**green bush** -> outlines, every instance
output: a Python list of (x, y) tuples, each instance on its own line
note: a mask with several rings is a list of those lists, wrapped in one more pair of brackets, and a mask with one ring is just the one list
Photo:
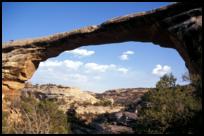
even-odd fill
[(187, 86), (183, 87), (179, 86), (171, 88), (167, 88), (163, 86), (155, 89), (147, 93), (142, 97), (143, 103), (147, 103), (150, 105), (148, 106), (144, 106), (139, 110), (138, 115), (138, 120), (135, 127), (135, 131), (138, 133), (146, 133), (150, 134), (155, 133), (163, 134), (168, 133), (166, 134), (173, 133), (196, 133), (200, 132), (200, 128), (202, 123), (201, 118), (202, 120), (202, 103), (200, 99), (198, 99), (192, 95), (192, 87)]
[(100, 100), (100, 101), (95, 103), (94, 106), (112, 106), (112, 102), (110, 100), (106, 99), (104, 99)]

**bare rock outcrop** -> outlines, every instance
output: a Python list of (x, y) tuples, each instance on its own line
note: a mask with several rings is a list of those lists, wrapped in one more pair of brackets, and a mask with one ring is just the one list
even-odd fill
[[(109, 99), (111, 98), (115, 100), (114, 105), (110, 107), (110, 104), (109, 106), (99, 105), (86, 105), (84, 108), (83, 106), (70, 108), (67, 112), (68, 116), (70, 118), (71, 126), (70, 124), (71, 129), (74, 134), (122, 134), (126, 133), (127, 134), (131, 134), (136, 133), (134, 129), (135, 123), (137, 122), (138, 116), (137, 112), (135, 112), (138, 108), (138, 104), (140, 104), (142, 100), (137, 101), (144, 95), (144, 93), (149, 92), (146, 90), (150, 90), (150, 88), (126, 88), (122, 89), (118, 89), (105, 91), (104, 93), (95, 95), (97, 99), (104, 100)], [(125, 98), (127, 101), (127, 97), (129, 97), (129, 102), (125, 103), (123, 101)]]
[(84, 92), (77, 88), (71, 87), (66, 87), (59, 85), (58, 86), (53, 84), (35, 85), (30, 84), (29, 86), (27, 83), (24, 89), (21, 89), (21, 97), (33, 97), (39, 100), (43, 100), (45, 99), (49, 100), (53, 100), (57, 102), (59, 106), (59, 109), (65, 112), (69, 109), (72, 104), (77, 103), (78, 105), (81, 104), (92, 104), (92, 105), (100, 101), (93, 96), (85, 92)]
[(136, 103), (144, 94), (150, 90), (150, 88), (122, 88), (124, 89), (120, 89), (108, 90), (103, 93), (100, 93), (96, 94), (96, 98), (100, 98), (99, 99), (103, 98), (108, 99), (112, 98), (114, 101), (114, 103), (123, 105), (127, 106), (133, 103)]
[(49, 58), (54, 57), (67, 50), (71, 50), (82, 46), (95, 45), (132, 41), (151, 42), (160, 46), (170, 48), (176, 49), (184, 60), (191, 74), (202, 75), (202, 25), (202, 9), (201, 4), (191, 3), (176, 3), (150, 11), (133, 14), (128, 15), (111, 19), (99, 25), (94, 26), (90, 26), (69, 32), (61, 33), (41, 38), (24, 40), (14, 41), (3, 43), (2, 50), (2, 86), (3, 92), (13, 90), (18, 90), (24, 87), (24, 82), (32, 77), (33, 73), (37, 70), (39, 63), (48, 59)]

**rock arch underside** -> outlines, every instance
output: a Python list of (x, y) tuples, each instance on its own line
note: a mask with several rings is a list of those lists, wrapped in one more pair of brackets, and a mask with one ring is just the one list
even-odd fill
[(2, 92), (18, 91), (24, 87), (24, 82), (31, 78), (33, 74), (37, 69), (41, 61), (44, 61), (51, 57), (54, 57), (67, 50), (71, 50), (82, 46), (95, 45), (97, 46), (101, 44), (125, 42), (130, 41), (151, 42), (162, 47), (176, 49), (185, 62), (188, 69), (191, 74), (202, 75), (202, 44), (201, 46), (202, 38), (202, 9), (201, 4), (191, 3), (173, 3), (173, 4), (156, 9), (150, 11), (132, 14), (111, 19), (99, 25), (88, 26), (74, 31), (55, 34), (50, 36), (33, 39), (12, 41), (3, 44), (2, 49)]

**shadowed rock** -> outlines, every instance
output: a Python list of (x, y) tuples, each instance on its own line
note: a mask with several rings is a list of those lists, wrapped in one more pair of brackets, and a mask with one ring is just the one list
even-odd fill
[(64, 51), (74, 49), (83, 46), (94, 45), (98, 45), (110, 43), (115, 43), (131, 41), (150, 42), (157, 44), (162, 47), (172, 48), (177, 50), (180, 55), (184, 59), (185, 63), (191, 74), (202, 75), (202, 58), (201, 60), (202, 52), (202, 9), (201, 4), (190, 3), (192, 4), (177, 3), (173, 4), (150, 11), (127, 15), (109, 20), (99, 25), (94, 26), (90, 26), (69, 32), (60, 33), (45, 37), (34, 39), (12, 41), (7, 43), (3, 43), (2, 50), (2, 88), (4, 92), (10, 90), (17, 90), (24, 87), (24, 82), (31, 78), (33, 74), (37, 69), (40, 62), (47, 60), (48, 58), (55, 57)]

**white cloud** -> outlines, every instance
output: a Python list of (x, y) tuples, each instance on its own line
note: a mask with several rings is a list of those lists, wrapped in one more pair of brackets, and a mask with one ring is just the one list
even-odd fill
[(83, 63), (79, 61), (67, 60), (69, 59), (62, 61), (52, 60), (48, 60), (44, 62), (42, 62), (40, 63), (40, 67), (45, 67), (49, 70), (47, 71), (53, 71), (53, 68), (56, 67), (60, 66), (61, 67), (65, 66), (66, 67), (73, 70), (77, 70), (79, 67), (83, 65)]
[(51, 72), (53, 71), (53, 68), (48, 68), (47, 70)]
[(131, 55), (135, 53), (132, 51), (127, 51), (122, 54), (126, 54)]
[(157, 65), (156, 66), (152, 71), (152, 74), (159, 76), (162, 76), (171, 72), (171, 67), (166, 65), (163, 66), (163, 67), (159, 64)]
[(85, 75), (80, 74), (76, 73), (78, 74), (73, 74), (68, 76), (72, 79), (70, 80), (73, 80), (79, 83), (82, 82), (87, 82), (88, 81), (88, 77)]
[(120, 83), (121, 86), (124, 82), (124, 80), (120, 79), (121, 75), (126, 74), (124, 77), (129, 77), (128, 73), (126, 72), (129, 72), (128, 69), (122, 66), (117, 65), (113, 64), (100, 64), (92, 62), (93, 63), (71, 60), (69, 59), (63, 60), (50, 59), (41, 63), (39, 68), (33, 77), (31, 81), (34, 83), (40, 83), (38, 84), (47, 83), (61, 84), (67, 86), (73, 86), (81, 88), (84, 90), (102, 90), (106, 88), (101, 82), (102, 81), (111, 86), (113, 84), (110, 82), (117, 80), (122, 83)]
[(62, 61), (53, 60), (49, 60), (40, 63), (40, 67), (44, 69), (45, 70), (52, 72), (59, 71), (59, 69), (64, 69), (65, 71), (67, 67), (69, 71), (70, 70), (75, 70), (75, 71), (79, 69), (79, 68), (83, 68), (81, 70), (85, 72), (85, 73), (96, 72), (107, 72), (109, 70), (116, 71), (124, 73), (127, 73), (128, 71), (128, 69), (116, 66), (117, 65), (111, 64), (102, 64), (92, 63), (88, 63), (84, 64), (84, 63), (80, 61), (76, 61), (67, 59)]
[(101, 78), (101, 76), (94, 76), (93, 79), (100, 80)]
[(128, 60), (128, 55), (124, 54), (123, 53), (120, 57), (121, 60)]
[(53, 67), (62, 65), (62, 62), (54, 60), (55, 61), (49, 60), (48, 60), (44, 62), (41, 62), (39, 66), (42, 67)]
[(129, 59), (129, 55), (133, 55), (134, 53), (135, 52), (129, 50), (127, 51), (122, 53), (122, 55), (120, 55), (120, 59), (123, 60), (128, 60)]
[(92, 63), (87, 63), (84, 65), (87, 70), (87, 72), (93, 71), (98, 72), (107, 72), (108, 70), (121, 72), (125, 74), (129, 71), (128, 70), (127, 68), (119, 67), (113, 64), (101, 65), (102, 64)]
[(81, 66), (83, 65), (83, 63), (79, 61), (66, 60), (64, 61), (63, 62), (66, 67), (67, 67), (71, 69), (76, 70)]
[(117, 69), (120, 73), (121, 72), (125, 74), (128, 72), (128, 69), (124, 68), (119, 68)]
[(100, 72), (106, 72), (108, 69), (116, 67), (114, 64), (106, 65), (102, 65), (95, 63), (86, 63), (85, 66), (86, 69), (88, 70)]
[(90, 56), (96, 53), (94, 52), (96, 51), (91, 51), (84, 49), (75, 49), (71, 51), (66, 51), (66, 52), (79, 56), (83, 57)]

